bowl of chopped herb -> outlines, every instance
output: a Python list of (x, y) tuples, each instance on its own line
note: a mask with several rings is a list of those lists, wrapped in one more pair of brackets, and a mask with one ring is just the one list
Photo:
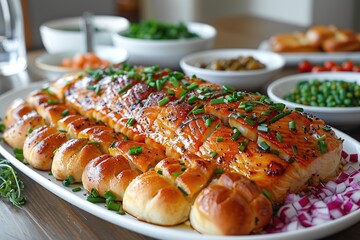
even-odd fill
[(348, 128), (360, 125), (360, 74), (352, 72), (322, 72), (320, 73), (309, 73), (297, 74), (281, 78), (271, 83), (267, 89), (267, 93), (271, 100), (284, 103), (288, 107), (292, 109), (301, 109), (305, 112), (325, 120), (329, 124), (341, 128)]
[(215, 28), (207, 24), (195, 22), (181, 23), (183, 22), (175, 23), (162, 22), (155, 20), (144, 20), (138, 23), (131, 23), (130, 28), (120, 33), (113, 34), (113, 42), (115, 46), (125, 48), (129, 54), (128, 63), (134, 65), (141, 65), (145, 66), (156, 65), (173, 69), (179, 69), (179, 62), (182, 57), (190, 53), (210, 49), (213, 47), (214, 42), (217, 32)]

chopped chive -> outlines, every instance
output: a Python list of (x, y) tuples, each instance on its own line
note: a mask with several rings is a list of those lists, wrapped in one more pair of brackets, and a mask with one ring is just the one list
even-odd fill
[(212, 99), (210, 100), (210, 104), (213, 104), (211, 105), (216, 104), (223, 104), (224, 102), (224, 97), (218, 97), (220, 98)]
[(179, 186), (178, 187), (178, 188), (186, 197), (188, 194), (184, 189)]
[(263, 132), (269, 132), (270, 128), (269, 129), (268, 125), (264, 124), (259, 125), (257, 126), (257, 130)]
[(304, 112), (304, 109), (299, 107), (297, 107), (296, 106), (295, 111), (301, 112)]
[(285, 111), (287, 112), (282, 112), (279, 114), (275, 116), (271, 119), (270, 118), (270, 123), (274, 123), (287, 115), (288, 115), (292, 112), (290, 111)]
[(158, 102), (158, 105), (161, 106), (162, 106), (168, 103), (170, 100), (168, 96), (165, 97)]
[(320, 152), (322, 153), (326, 153), (327, 151), (327, 143), (325, 141), (321, 140), (319, 141), (318, 142), (318, 147)]
[(131, 147), (129, 150), (129, 154), (132, 155), (137, 155), (142, 153), (142, 147), (140, 146), (134, 146), (136, 147)]
[(28, 130), (28, 132), (29, 134), (33, 132), (33, 128), (30, 127)]
[(249, 107), (245, 107), (245, 112), (252, 112), (253, 108), (252, 106), (247, 106)]
[(210, 154), (211, 157), (214, 158), (219, 154), (215, 151), (211, 151)]
[(236, 128), (235, 127), (233, 131), (234, 133), (231, 138), (233, 141), (234, 141), (240, 138), (241, 134), (239, 130)]
[(249, 141), (250, 140), (246, 139), (240, 144), (239, 149), (239, 150), (244, 151), (246, 148), (249, 142)]
[(184, 96), (187, 95), (188, 91), (182, 87), (181, 88), (180, 96)]
[(199, 87), (197, 83), (194, 82), (192, 83), (188, 86), (187, 85), (187, 89), (192, 90), (194, 90), (198, 88)]
[(66, 116), (69, 114), (69, 109), (64, 109), (66, 110), (62, 111), (61, 115), (65, 117)]
[(220, 121), (215, 127), (215, 129), (218, 129), (220, 126)]
[(57, 100), (52, 99), (48, 99), (47, 103), (52, 104), (58, 104), (61, 103)]
[(184, 101), (186, 97), (186, 95), (183, 96), (182, 95), (178, 101), (178, 103), (180, 103), (184, 102)]
[(226, 92), (233, 93), (235, 90), (235, 88), (227, 85), (223, 85), (222, 87)]
[(171, 84), (175, 87), (179, 87), (180, 86), (180, 82), (175, 78), (177, 77), (170, 77), (170, 80), (169, 80)]
[(273, 154), (278, 155), (279, 155), (279, 151), (275, 149), (272, 150)]
[(206, 111), (202, 108), (200, 109), (196, 109), (191, 112), (195, 115), (200, 114), (202, 114)]
[(115, 200), (116, 198), (116, 197), (112, 191), (107, 191), (106, 193), (105, 191), (104, 197), (108, 200)]
[(181, 176), (180, 175), (184, 172), (174, 172), (171, 174), (175, 177)]
[(265, 196), (267, 198), (270, 200), (271, 200), (271, 195), (269, 191), (264, 188), (263, 187), (262, 192)]
[(205, 122), (206, 127), (210, 127), (211, 126), (211, 122), (212, 122), (210, 118), (207, 118)]
[(296, 122), (293, 120), (288, 123), (289, 129), (293, 131), (296, 130)]
[(280, 133), (279, 132), (275, 132), (277, 133), (275, 134), (277, 139), (278, 139), (279, 142), (282, 142), (283, 140), (283, 139)]
[(160, 80), (156, 80), (155, 83), (156, 89), (160, 91), (162, 88), (162, 82)]
[(217, 137), (216, 140), (216, 142), (223, 142), (223, 137)]
[(159, 175), (163, 175), (163, 174), (162, 170), (157, 170), (157, 172)]
[(96, 95), (99, 95), (101, 91), (101, 85), (97, 85), (95, 91)]
[(247, 108), (246, 107), (246, 102), (240, 102), (238, 106), (238, 108), (243, 109)]
[(290, 164), (291, 163), (295, 162), (295, 159), (292, 157), (291, 157), (287, 160)]
[(76, 187), (72, 189), (72, 192), (77, 192), (81, 191), (81, 187)]
[(251, 120), (247, 115), (244, 120), (246, 121), (244, 122), (246, 122), (252, 126), (254, 126), (256, 124), (255, 121)]
[(326, 137), (325, 133), (324, 135), (323, 135), (316, 139), (318, 141), (324, 141)]
[(189, 99), (188, 97), (188, 101), (187, 99), (188, 103), (193, 104), (197, 101), (195, 100), (198, 100), (198, 97), (195, 95), (191, 96)]
[(265, 151), (266, 151), (270, 150), (270, 146), (264, 141), (263, 141), (259, 143), (258, 146)]
[(136, 120), (133, 118), (129, 118), (126, 124), (126, 125), (130, 126), (134, 126), (132, 125), (134, 124)]
[(121, 206), (120, 204), (115, 202), (116, 201), (108, 200), (107, 199), (105, 207), (109, 210), (118, 211), (119, 211)]
[(91, 85), (90, 85), (85, 88), (88, 90), (94, 91), (95, 89), (95, 87)]
[(298, 155), (298, 153), (296, 145), (291, 145), (292, 150), (295, 155)]
[(18, 161), (23, 161), (24, 159), (23, 150), (18, 148), (14, 148), (13, 151), (14, 154), (16, 159), (20, 160)]
[(272, 113), (269, 111), (264, 111), (260, 113), (262, 114), (260, 115), (267, 116), (268, 116)]
[(67, 133), (67, 130), (61, 129), (60, 128), (59, 132), (66, 133)]
[(169, 95), (175, 95), (175, 91), (172, 89), (168, 89), (167, 91)]
[(128, 90), (132, 85), (132, 82), (131, 82), (127, 84), (117, 92), (120, 94), (121, 94)]
[(322, 129), (327, 132), (330, 132), (331, 130), (331, 128), (329, 127), (323, 127)]
[(68, 179), (65, 179), (62, 183), (63, 185), (67, 187), (71, 185), (72, 184), (74, 184), (74, 180), (72, 176), (71, 175), (66, 178)]
[(214, 173), (216, 174), (220, 174), (224, 173), (224, 169), (215, 169)]
[(88, 196), (87, 198), (87, 202), (88, 201), (92, 203), (105, 203), (106, 201), (106, 199), (101, 197), (94, 197)]
[(110, 148), (114, 148), (116, 143), (116, 141), (114, 141), (114, 143), (113, 141), (109, 147)]

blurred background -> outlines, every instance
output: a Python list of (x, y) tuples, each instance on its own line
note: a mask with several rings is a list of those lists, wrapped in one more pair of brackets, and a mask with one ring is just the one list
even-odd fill
[(191, 21), (210, 22), (215, 19), (222, 18), (230, 18), (234, 16), (240, 16), (249, 15), (276, 21), (284, 22), (306, 27), (316, 24), (334, 24), (339, 27), (352, 29), (356, 31), (360, 32), (360, 1), (352, 0), (303, 0), (299, 1), (277, 0), (221, 0), (180, 0), (85, 0), (63, 0), (59, 1), (39, 0), (22, 0), (24, 15), (27, 49), (29, 50), (43, 48), (42, 43), (40, 38), (39, 27), (42, 23), (49, 20), (67, 17), (80, 16), (85, 11), (90, 11), (94, 14), (99, 15), (117, 15), (122, 16), (134, 22), (144, 19), (153, 18), (166, 21)]

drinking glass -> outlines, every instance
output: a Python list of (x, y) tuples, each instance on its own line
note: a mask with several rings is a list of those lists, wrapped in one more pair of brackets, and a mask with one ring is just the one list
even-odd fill
[(21, 72), (25, 69), (27, 65), (26, 60), (26, 52), (24, 31), (24, 27), (22, 9), (21, 5), (20, 0), (0, 0), (0, 75), (4, 75), (6, 76)]

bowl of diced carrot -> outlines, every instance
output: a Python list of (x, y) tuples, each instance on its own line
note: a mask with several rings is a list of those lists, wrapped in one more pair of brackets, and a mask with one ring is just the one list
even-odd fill
[(82, 53), (84, 52), (70, 51), (61, 52), (50, 54), (46, 53), (36, 58), (35, 63), (37, 67), (41, 70), (52, 73), (64, 74), (67, 73), (81, 71), (91, 69), (106, 68), (113, 64), (120, 64), (124, 62), (128, 59), (128, 54), (126, 50), (122, 48), (115, 47), (109, 46), (99, 46), (94, 49), (94, 52)]

